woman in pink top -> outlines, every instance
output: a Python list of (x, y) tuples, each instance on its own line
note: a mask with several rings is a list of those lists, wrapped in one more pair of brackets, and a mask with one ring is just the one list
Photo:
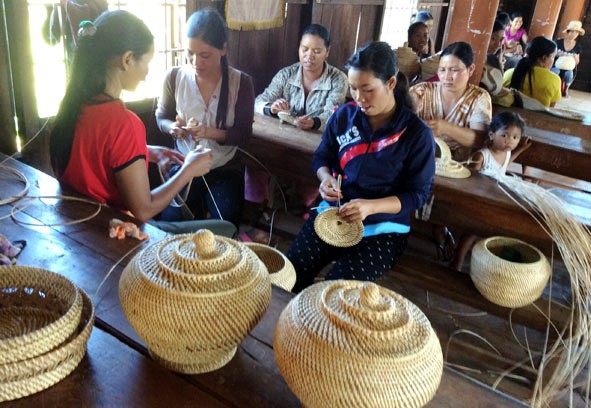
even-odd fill
[(508, 59), (504, 69), (508, 69), (514, 67), (522, 56), (523, 56), (525, 47), (528, 41), (527, 33), (523, 26), (523, 18), (522, 13), (518, 12), (511, 13), (511, 22), (509, 27), (505, 31), (505, 49), (504, 56)]

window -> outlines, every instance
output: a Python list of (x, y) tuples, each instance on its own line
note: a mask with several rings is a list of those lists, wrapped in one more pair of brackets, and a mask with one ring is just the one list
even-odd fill
[(414, 13), (416, 13), (418, 0), (414, 0), (407, 2), (403, 2), (392, 0), (386, 0), (385, 2), (382, 26), (379, 40), (388, 42), (391, 47), (395, 49), (402, 46), (407, 40), (407, 34), (408, 28), (411, 23), (411, 18)]
[[(56, 114), (65, 89), (67, 79), (67, 66), (66, 61), (70, 55), (67, 32), (69, 25), (64, 5), (67, 1), (43, 0), (28, 0), (31, 45), (34, 65), (35, 90), (38, 114), (42, 118), (52, 116)], [(121, 98), (127, 101), (155, 97), (160, 94), (164, 77), (169, 68), (180, 64), (185, 53), (181, 45), (185, 35), (186, 0), (133, 0), (123, 1), (107, 0), (109, 10), (120, 9), (128, 10), (143, 20), (153, 33), (155, 40), (155, 54), (150, 66), (150, 70), (147, 79), (138, 86), (137, 90), (131, 93), (123, 92)]]

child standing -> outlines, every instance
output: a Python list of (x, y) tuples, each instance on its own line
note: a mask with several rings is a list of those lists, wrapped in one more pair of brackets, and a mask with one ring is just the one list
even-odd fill
[[(517, 114), (510, 112), (503, 112), (494, 116), (489, 127), (487, 146), (477, 151), (472, 157), (472, 162), (469, 167), (487, 176), (494, 178), (498, 178), (505, 175), (508, 165), (512, 162), (523, 152), (532, 146), (531, 140), (527, 137), (523, 138), (525, 124), (522, 118)], [(477, 237), (469, 234), (463, 236), (460, 240), (456, 254), (452, 267), (460, 272), (466, 255), (474, 243)]]
[(523, 138), (523, 142), (521, 142), (524, 131), (525, 124), (521, 117), (517, 114), (508, 111), (497, 114), (492, 120), (489, 128), (487, 146), (477, 151), (472, 157), (472, 162), (469, 167), (474, 170), (478, 171), (482, 174), (495, 178), (505, 175), (508, 165), (516, 159), (517, 157), (531, 146), (531, 140), (527, 137)]

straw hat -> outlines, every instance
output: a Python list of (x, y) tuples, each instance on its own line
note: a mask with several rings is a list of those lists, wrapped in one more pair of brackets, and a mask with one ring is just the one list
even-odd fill
[(363, 237), (364, 227), (362, 221), (351, 223), (343, 220), (339, 215), (337, 207), (331, 207), (318, 214), (315, 220), (314, 225), (315, 232), (322, 240), (330, 245), (337, 247), (350, 247), (359, 243)]
[(123, 271), (119, 286), (119, 296), (124, 313), (137, 333), (146, 343), (154, 359), (169, 369), (184, 373), (202, 373), (217, 369), (229, 362), (235, 353), (237, 346), (262, 317), (271, 302), (271, 282), (266, 267), (253, 251), (238, 241), (215, 235), (210, 230), (200, 230), (194, 234), (179, 234), (152, 244), (136, 255)]
[(448, 145), (439, 137), (435, 137), (435, 141), (441, 152), (441, 157), (437, 157), (435, 164), (436, 165), (435, 174), (443, 177), (454, 178), (467, 178), (471, 176), (470, 170), (456, 161), (451, 159), (452, 155)]
[(279, 317), (274, 336), (274, 352), (279, 369), (288, 386), (306, 407), (421, 407), (428, 403), (436, 392), (442, 375), (443, 361), (440, 343), (428, 320), (418, 307), (405, 298), (394, 292), (373, 283), (349, 280), (338, 280), (317, 283), (305, 289), (287, 305)]
[(282, 288), (287, 291), (291, 291), (295, 285), (297, 276), (294, 266), (286, 256), (276, 249), (270, 246), (253, 242), (244, 242), (245, 245), (254, 252), (265, 265), (268, 271), (270, 277), (271, 283)]
[(569, 23), (563, 32), (564, 34), (568, 31), (578, 31), (582, 37), (585, 33), (585, 31), (582, 27), (582, 23), (583, 22), (574, 20), (569, 22)]
[[(21, 398), (48, 388), (68, 376), (78, 365), (86, 353), (86, 347), (94, 322), (94, 307), (88, 295), (62, 276), (42, 269), (19, 266), (0, 267), (0, 337), (2, 362), (0, 362), (0, 402)], [(11, 346), (9, 351), (3, 350), (3, 346)], [(55, 339), (63, 337), (61, 341)]]
[(479, 241), (472, 250), (470, 269), (470, 275), (478, 291), (488, 300), (498, 305), (512, 308), (525, 306), (535, 301), (541, 296), (550, 276), (551, 268), (545, 256), (536, 248), (522, 241), (512, 238), (498, 236)]

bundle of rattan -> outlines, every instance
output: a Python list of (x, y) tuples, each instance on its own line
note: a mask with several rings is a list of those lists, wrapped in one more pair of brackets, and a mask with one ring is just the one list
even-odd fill
[(279, 368), (289, 387), (306, 407), (419, 407), (425, 405), (434, 395), (441, 379), (443, 364), (442, 351), (437, 337), (425, 315), (411, 302), (392, 291), (369, 282), (351, 281), (326, 281), (310, 286), (290, 302), (280, 316), (274, 336), (274, 351)]
[(537, 248), (517, 239), (505, 237), (493, 237), (479, 241), (472, 250), (470, 275), (476, 287), (485, 298), (496, 304), (507, 307), (520, 307), (530, 304), (540, 297), (548, 281), (551, 272), (551, 268), (546, 258)]
[(435, 137), (435, 141), (441, 153), (440, 157), (436, 157), (436, 169), (435, 174), (443, 177), (454, 178), (467, 178), (471, 176), (470, 170), (451, 158), (452, 156), (448, 145), (439, 137)]
[(90, 335), (94, 319), (94, 307), (86, 294), (63, 276), (41, 269), (19, 266), (0, 267), (0, 401), (17, 399), (43, 390), (62, 380), (76, 368), (86, 352), (86, 344)]
[(262, 317), (270, 304), (271, 294), (271, 282), (265, 266), (255, 253), (240, 242), (218, 236), (207, 230), (201, 230), (194, 234), (181, 234), (152, 244), (136, 255), (124, 270), (120, 280), (119, 295), (124, 313), (137, 333), (147, 344), (154, 359), (171, 370), (186, 373), (200, 373), (214, 370), (228, 363), (235, 353), (237, 346)]
[(296, 272), (294, 266), (285, 255), (276, 249), (267, 245), (251, 242), (245, 242), (244, 244), (256, 254), (266, 267), (270, 277), (271, 283), (288, 291), (292, 290), (296, 281)]

